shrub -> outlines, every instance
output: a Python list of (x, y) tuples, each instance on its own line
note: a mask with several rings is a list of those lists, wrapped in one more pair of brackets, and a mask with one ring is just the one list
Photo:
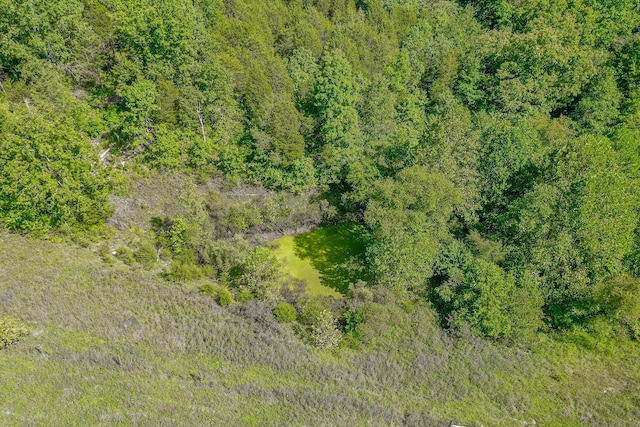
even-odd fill
[(20, 340), (24, 336), (28, 335), (28, 331), (26, 327), (17, 321), (16, 320), (4, 317), (0, 317), (0, 349), (7, 347), (12, 344)]
[(239, 303), (244, 303), (254, 299), (255, 297), (251, 290), (247, 289), (240, 289), (237, 294), (237, 298), (236, 298)]
[[(465, 267), (462, 279), (457, 285), (453, 280), (435, 289), (446, 310), (450, 328), (459, 329), (467, 324), (486, 336), (494, 338), (509, 336), (514, 326), (514, 319), (511, 314), (516, 306), (513, 297), (517, 290), (515, 278), (513, 274), (506, 272), (496, 264), (477, 257), (468, 263)], [(523, 291), (520, 296), (524, 298), (529, 294)], [(528, 327), (525, 322), (524, 329)], [(533, 306), (533, 300), (529, 303)]]
[(180, 282), (188, 281), (198, 279), (202, 277), (203, 273), (197, 264), (197, 261), (194, 253), (190, 250), (185, 250), (185, 252), (178, 257), (174, 259), (171, 265), (169, 273), (167, 274), (167, 278), (173, 281)]
[(281, 302), (274, 308), (273, 312), (276, 318), (280, 322), (294, 322), (297, 318), (297, 311), (294, 306), (286, 302)]
[(278, 297), (284, 278), (280, 264), (273, 254), (271, 250), (265, 247), (256, 247), (246, 261), (238, 267), (236, 271), (231, 272), (231, 281), (232, 285), (241, 290), (247, 289), (256, 297), (264, 301), (275, 301)]
[(206, 284), (200, 288), (200, 291), (208, 295), (209, 295), (213, 296), (217, 294), (217, 291), (218, 287), (212, 284)]
[(108, 266), (112, 266), (114, 263), (114, 259), (108, 244), (104, 243), (103, 244), (99, 246), (98, 251), (99, 256), (100, 256), (104, 263)]
[(364, 309), (356, 309), (358, 310), (351, 311), (351, 310), (347, 312), (344, 318), (344, 332), (352, 332), (355, 336), (359, 338), (359, 333), (356, 327), (364, 321)]
[(171, 223), (169, 231), (163, 233), (160, 237), (160, 241), (164, 246), (168, 247), (173, 255), (181, 255), (186, 248), (187, 232), (187, 221), (183, 216), (179, 215)]
[(640, 340), (640, 280), (632, 276), (619, 276), (608, 282), (602, 283), (594, 289), (594, 295), (596, 300), (606, 317), (614, 320), (626, 327), (631, 338), (636, 340)]
[(354, 350), (359, 350), (362, 348), (362, 344), (359, 338), (354, 332), (349, 332), (344, 334), (341, 341), (339, 345), (340, 348), (348, 348)]
[(217, 302), (220, 306), (227, 306), (233, 302), (233, 296), (229, 290), (226, 287), (212, 284), (206, 284), (200, 288), (200, 291), (215, 298)]
[(135, 258), (133, 253), (129, 248), (125, 247), (119, 247), (116, 253), (116, 257), (120, 260), (127, 265), (132, 266), (135, 262)]
[(151, 243), (147, 242), (141, 242), (137, 250), (134, 255), (136, 261), (141, 264), (148, 269), (152, 267), (156, 262), (158, 257), (157, 252), (155, 248)]
[(335, 320), (331, 312), (327, 310), (323, 310), (319, 315), (316, 322), (312, 327), (312, 337), (313, 343), (317, 348), (328, 349), (336, 348), (340, 342), (342, 337), (341, 333), (337, 329)]
[(217, 301), (220, 306), (226, 306), (230, 305), (233, 301), (233, 296), (229, 290), (225, 287), (220, 287), (217, 296)]

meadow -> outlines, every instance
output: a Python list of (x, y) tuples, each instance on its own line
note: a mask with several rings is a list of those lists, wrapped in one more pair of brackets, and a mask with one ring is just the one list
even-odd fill
[(429, 306), (416, 305), (411, 312), (392, 303), (372, 303), (361, 327), (362, 347), (358, 349), (319, 350), (303, 343), (289, 325), (275, 322), (268, 306), (257, 300), (222, 308), (196, 285), (167, 282), (155, 273), (119, 262), (108, 267), (92, 249), (3, 233), (0, 237), (0, 314), (25, 321), (31, 334), (0, 353), (0, 426), (36, 425), (362, 425), (447, 426), (452, 419), (460, 424), (502, 426), (525, 425), (608, 426), (633, 426), (640, 417), (640, 348), (634, 342), (602, 337), (596, 342), (581, 334), (544, 335), (528, 346), (509, 346), (476, 337), (468, 331), (456, 336), (441, 330)]

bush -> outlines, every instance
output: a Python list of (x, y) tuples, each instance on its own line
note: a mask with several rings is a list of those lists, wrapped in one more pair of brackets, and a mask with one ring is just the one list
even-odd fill
[(254, 296), (263, 301), (274, 301), (279, 298), (279, 293), (285, 278), (280, 266), (279, 262), (273, 254), (271, 250), (265, 247), (256, 247), (246, 261), (242, 264), (233, 272), (231, 272), (231, 284), (237, 289), (250, 291)]
[(594, 289), (594, 295), (605, 316), (616, 321), (621, 325), (626, 328), (631, 338), (640, 341), (640, 279), (633, 276), (619, 276), (608, 282), (602, 283)]
[(141, 264), (148, 269), (152, 267), (156, 262), (158, 257), (157, 252), (154, 246), (150, 243), (146, 242), (142, 242), (139, 246), (137, 250), (134, 255), (136, 261)]
[(226, 287), (212, 284), (208, 284), (201, 287), (200, 291), (215, 298), (217, 302), (220, 306), (226, 306), (230, 305), (233, 301), (233, 296), (229, 290)]
[(311, 335), (313, 343), (316, 347), (323, 349), (332, 349), (338, 346), (342, 338), (341, 334), (336, 327), (336, 322), (331, 312), (327, 310), (323, 310), (319, 315), (317, 321), (312, 327), (312, 335)]
[(362, 348), (362, 344), (359, 338), (354, 332), (349, 332), (344, 334), (341, 341), (339, 345), (340, 348), (348, 348), (354, 350), (359, 350)]
[(0, 317), (0, 349), (7, 347), (12, 344), (20, 340), (24, 336), (28, 335), (28, 331), (26, 327), (17, 321), (16, 320), (4, 317)]
[(226, 288), (224, 287), (220, 287), (220, 288), (217, 295), (217, 301), (220, 306), (226, 306), (230, 305), (233, 301), (233, 296), (230, 291)]
[(251, 290), (247, 289), (240, 289), (237, 294), (237, 301), (240, 303), (244, 303), (253, 300), (255, 297)]
[(218, 294), (217, 293), (218, 287), (212, 284), (206, 284), (200, 288), (200, 291), (208, 295), (214, 296)]
[(99, 256), (100, 256), (104, 263), (108, 266), (112, 266), (114, 263), (114, 259), (108, 244), (104, 243), (103, 244), (99, 246), (98, 251)]
[(167, 274), (167, 278), (173, 281), (182, 282), (199, 279), (203, 276), (202, 269), (199, 268), (194, 252), (186, 249), (185, 252), (178, 257), (174, 259), (171, 265), (169, 273)]
[(294, 306), (286, 302), (281, 302), (274, 308), (273, 312), (276, 318), (280, 322), (294, 322), (297, 318), (297, 311)]
[(125, 247), (119, 247), (116, 253), (116, 257), (120, 260), (127, 265), (132, 266), (135, 262), (135, 258), (133, 253), (129, 248)]

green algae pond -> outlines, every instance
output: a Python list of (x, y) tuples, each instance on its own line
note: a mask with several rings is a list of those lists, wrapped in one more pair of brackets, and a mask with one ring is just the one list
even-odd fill
[(348, 292), (349, 284), (365, 279), (363, 263), (367, 237), (366, 229), (361, 225), (349, 223), (343, 223), (338, 225), (326, 226), (293, 236), (285, 236), (273, 242), (274, 253), (283, 266), (286, 272), (295, 278), (306, 281), (309, 294), (316, 296), (331, 296), (340, 298)]

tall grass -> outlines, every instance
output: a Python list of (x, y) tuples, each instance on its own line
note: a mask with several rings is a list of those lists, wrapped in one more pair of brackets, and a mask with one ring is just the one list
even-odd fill
[(441, 331), (430, 308), (417, 305), (411, 314), (392, 304), (378, 304), (375, 317), (362, 324), (363, 347), (356, 351), (345, 348), (326, 352), (313, 348), (299, 340), (290, 325), (276, 322), (269, 307), (258, 301), (221, 308), (212, 297), (198, 290), (199, 284), (173, 284), (144, 269), (132, 269), (120, 263), (108, 266), (89, 249), (6, 234), (0, 234), (0, 296), (2, 315), (20, 320), (29, 326), (30, 335), (0, 353), (0, 425), (369, 425), (446, 426), (452, 420), (465, 425), (511, 426), (516, 425), (560, 425), (621, 426), (636, 425), (640, 417), (640, 349), (637, 344), (619, 340), (609, 347), (590, 349), (573, 340), (542, 339), (528, 348), (509, 347), (469, 335), (454, 337)]

